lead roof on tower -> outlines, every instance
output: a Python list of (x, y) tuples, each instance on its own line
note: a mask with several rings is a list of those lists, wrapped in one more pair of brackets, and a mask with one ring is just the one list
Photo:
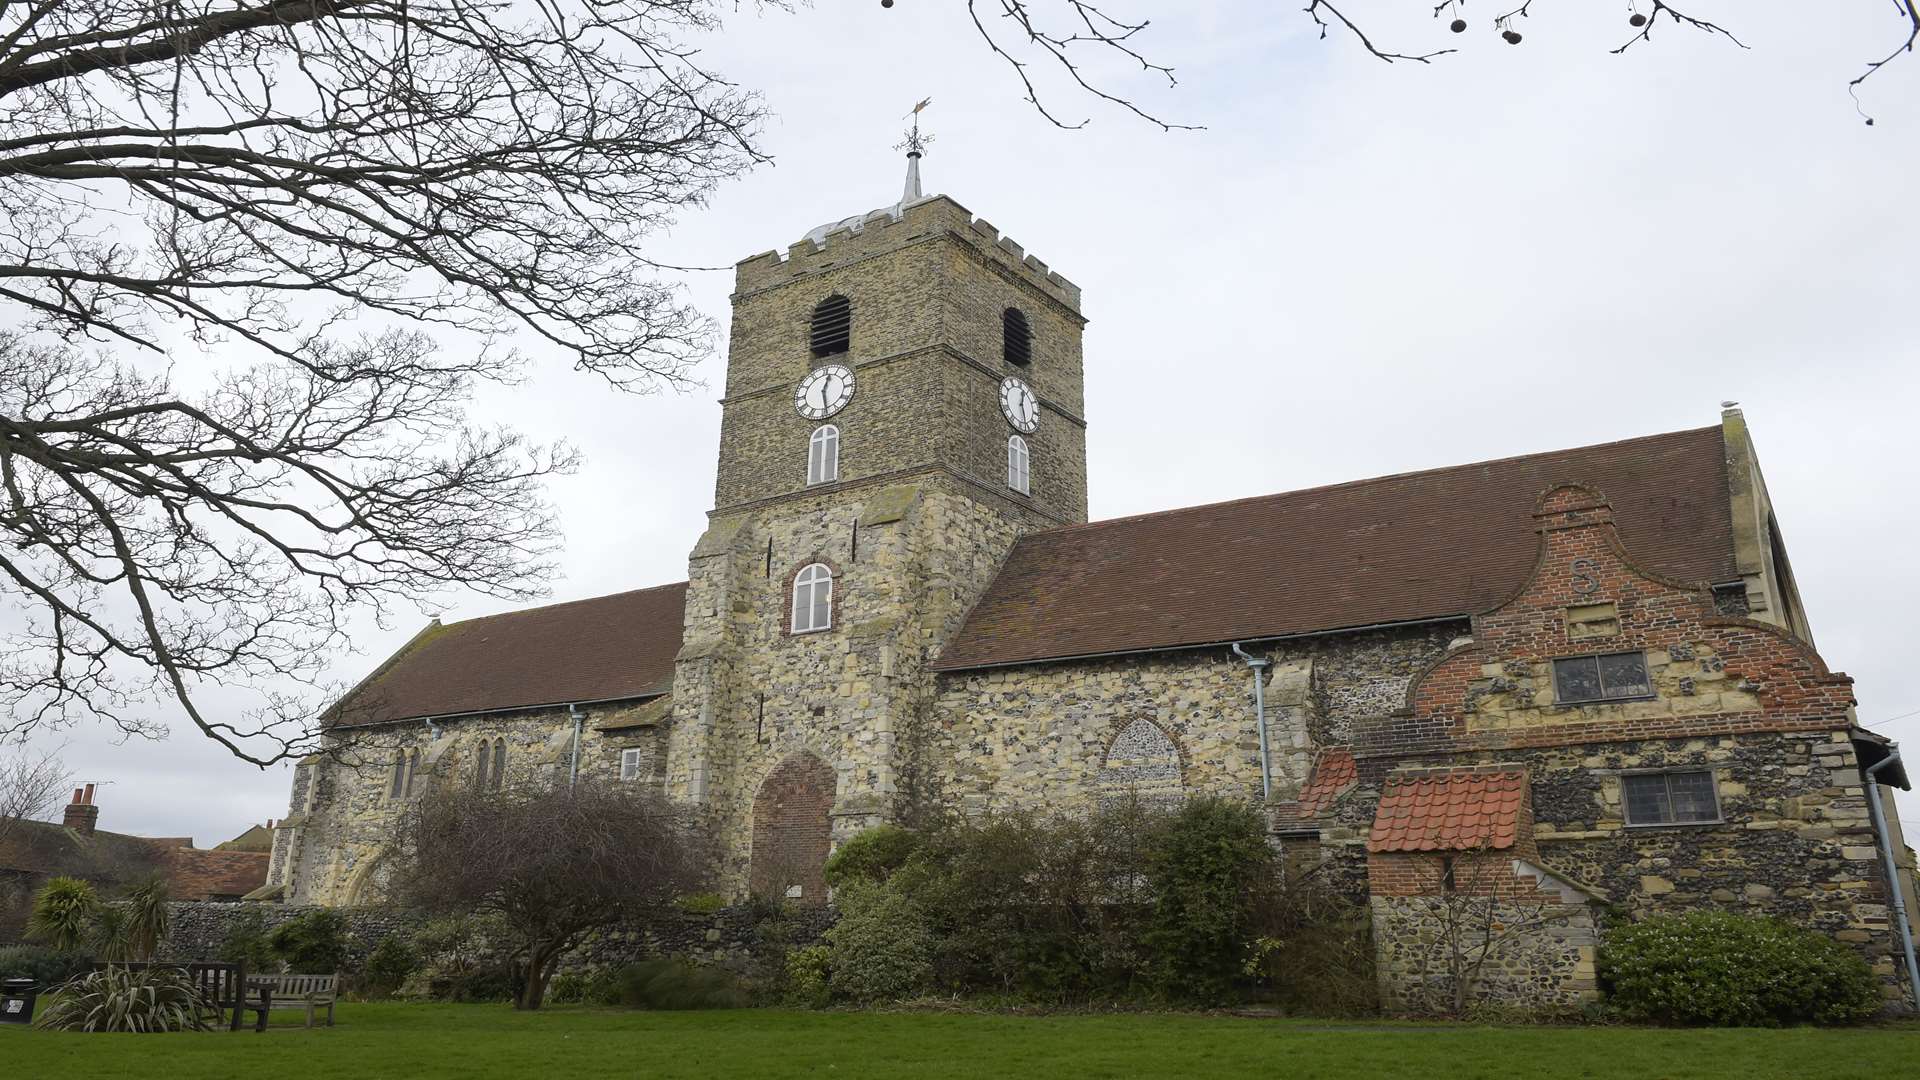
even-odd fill
[(1186, 647), (1460, 617), (1486, 610), (1516, 594), (1532, 574), (1539, 550), (1533, 512), (1539, 493), (1566, 481), (1594, 486), (1609, 499), (1625, 550), (1645, 568), (1686, 582), (1721, 583), (1738, 579), (1722, 428), (1717, 426), (1041, 531), (1021, 538), (932, 669), (954, 670)]
[(922, 190), (919, 163), (932, 136), (922, 135), (918, 128), (918, 115), (931, 101), (930, 97), (918, 104), (913, 111), (914, 126), (901, 146), (906, 149), (907, 169), (900, 200), (890, 206), (820, 225), (809, 231), (803, 239), (818, 246), (832, 233), (841, 229), (857, 232), (864, 228), (865, 222), (875, 214), (884, 213), (894, 222), (903, 218), (905, 209), (925, 199)]

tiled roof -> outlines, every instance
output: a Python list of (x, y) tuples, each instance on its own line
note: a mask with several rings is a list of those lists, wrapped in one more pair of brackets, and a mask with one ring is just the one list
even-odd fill
[(646, 697), (669, 690), (675, 661), (682, 639), (686, 582), (428, 627), (333, 709), (329, 722), (341, 727), (397, 720), (560, 704)]
[(946, 670), (1237, 641), (1466, 615), (1488, 609), (1517, 592), (1534, 568), (1538, 549), (1533, 514), (1538, 496), (1559, 482), (1578, 482), (1597, 488), (1609, 501), (1625, 549), (1649, 569), (1691, 583), (1737, 579), (1722, 428), (1716, 426), (1593, 446), (1388, 477), (1038, 532), (1022, 538), (933, 668)]
[(266, 882), (271, 854), (264, 852), (201, 849), (176, 847), (163, 850), (162, 864), (172, 895), (180, 899), (227, 899), (241, 897), (261, 887)]
[(1358, 781), (1358, 766), (1351, 752), (1342, 746), (1319, 751), (1310, 770), (1308, 779), (1295, 802), (1278, 806), (1275, 815), (1284, 820), (1309, 820), (1317, 818), (1332, 808), (1337, 799)]
[(38, 876), (57, 874), (125, 879), (156, 871), (165, 877), (174, 900), (198, 900), (239, 897), (260, 887), (266, 880), (270, 855), (264, 852), (204, 850), (191, 847), (191, 839), (139, 837), (99, 829), (90, 834), (55, 823), (28, 821), (13, 834), (7, 850), (0, 850), (0, 868)]
[(1444, 771), (1427, 771), (1391, 776), (1386, 780), (1367, 844), (1368, 852), (1405, 851), (1463, 851), (1512, 848), (1520, 837), (1528, 780), (1523, 769), (1474, 767)]

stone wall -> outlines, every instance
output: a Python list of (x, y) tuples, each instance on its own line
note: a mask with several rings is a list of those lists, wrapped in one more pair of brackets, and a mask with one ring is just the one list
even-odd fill
[(1467, 971), (1467, 1005), (1485, 1005), (1524, 1008), (1536, 1014), (1575, 1011), (1598, 996), (1595, 963), (1599, 935), (1594, 913), (1589, 904), (1463, 896), (1376, 896), (1370, 901), (1376, 947), (1376, 970), (1383, 1009), (1395, 1013), (1435, 1014), (1452, 1012), (1455, 987), (1453, 955), (1462, 957), (1461, 970), (1477, 963), (1478, 971)]

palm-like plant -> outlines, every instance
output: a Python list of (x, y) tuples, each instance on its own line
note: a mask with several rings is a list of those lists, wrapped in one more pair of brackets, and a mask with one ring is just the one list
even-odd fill
[(39, 1027), (54, 1030), (97, 1032), (150, 1032), (208, 1030), (209, 1023), (192, 983), (180, 969), (160, 967), (136, 970), (111, 965), (67, 982), (37, 1022)]
[(168, 903), (171, 896), (165, 879), (156, 875), (146, 879), (129, 890), (124, 907), (126, 939), (130, 957), (145, 961), (153, 960), (160, 945), (168, 936), (170, 925)]
[(100, 906), (97, 894), (89, 882), (71, 877), (56, 877), (49, 880), (36, 896), (28, 924), (28, 936), (45, 943), (60, 952), (70, 952), (89, 942)]

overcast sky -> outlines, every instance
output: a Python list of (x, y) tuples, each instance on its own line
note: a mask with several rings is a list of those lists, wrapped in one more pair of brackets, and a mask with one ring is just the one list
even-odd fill
[[(663, 260), (720, 267), (899, 197), (901, 115), (929, 95), (926, 184), (988, 219), (1084, 289), (1091, 512), (1101, 518), (1717, 423), (1722, 399), (1740, 400), (1750, 422), (1823, 656), (1856, 678), (1861, 720), (1920, 749), (1920, 686), (1915, 683), (1917, 397), (1915, 176), (1920, 175), (1920, 58), (1908, 58), (1869, 81), (1862, 99), (1879, 123), (1863, 125), (1845, 83), (1898, 40), (1892, 5), (1864, 0), (1819, 5), (1696, 0), (1688, 13), (1725, 21), (1752, 49), (1668, 26), (1621, 57), (1607, 51), (1630, 35), (1622, 3), (1559, 4), (1522, 23), (1523, 45), (1501, 43), (1476, 3), (1471, 32), (1455, 38), (1419, 4), (1358, 0), (1347, 6), (1386, 48), (1462, 47), (1430, 65), (1380, 63), (1339, 33), (1322, 42), (1296, 4), (1116, 0), (1156, 20), (1141, 46), (1180, 75), (1172, 92), (1128, 80), (1160, 115), (1206, 129), (1170, 134), (1062, 90), (1049, 103), (1088, 128), (1063, 132), (1022, 101), (1018, 83), (976, 39), (958, 0), (820, 0), (812, 11), (739, 16), (705, 46), (708, 63), (765, 96), (773, 115), (763, 142), (776, 162), (729, 184), (661, 241)], [(682, 580), (712, 494), (723, 358), (712, 358), (697, 392), (635, 398), (549, 363), (525, 387), (482, 395), (476, 417), (581, 446), (586, 468), (552, 485), (568, 539), (556, 600)], [(116, 744), (100, 730), (48, 733), (78, 778), (101, 781), (102, 828), (217, 842), (286, 811), (288, 770), (245, 767), (188, 730), (167, 741)], [(365, 630), (359, 654), (338, 657), (337, 677), (353, 680), (413, 633), (427, 615)], [(699, 306), (724, 322), (731, 270), (689, 276)], [(452, 595), (446, 620), (500, 611), (498, 602)], [(1920, 831), (1920, 799), (1907, 798), (1902, 815)]]

